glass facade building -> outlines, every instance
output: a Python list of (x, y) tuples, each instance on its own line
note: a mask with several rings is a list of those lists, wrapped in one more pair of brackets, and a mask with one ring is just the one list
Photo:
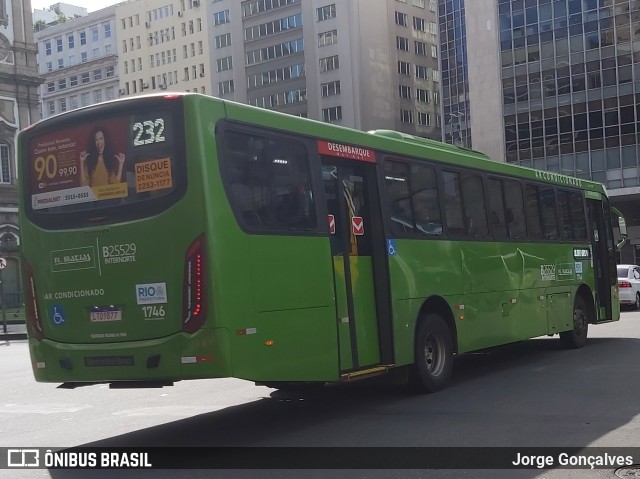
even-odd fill
[[(504, 130), (500, 135), (502, 157), (493, 159), (603, 182), (632, 226), (640, 226), (640, 178), (639, 174), (640, 140), (640, 0), (467, 0), (465, 13), (465, 0), (439, 0), (445, 140), (456, 144), (456, 119), (463, 118), (461, 136), (468, 138), (467, 146), (483, 149), (481, 145), (471, 143), (474, 121), (478, 122), (501, 121)], [(484, 72), (468, 68), (468, 56), (483, 55), (483, 51), (474, 49), (487, 46), (490, 40), (499, 52), (497, 65), (487, 64), (486, 68), (499, 68), (500, 95), (491, 99), (501, 103), (502, 118), (485, 118), (481, 99), (475, 102), (469, 88)], [(474, 28), (473, 35), (468, 34), (475, 19), (467, 18), (472, 1), (475, 9), (480, 3), (488, 13), (486, 28)], [(640, 260), (632, 256), (627, 261)]]

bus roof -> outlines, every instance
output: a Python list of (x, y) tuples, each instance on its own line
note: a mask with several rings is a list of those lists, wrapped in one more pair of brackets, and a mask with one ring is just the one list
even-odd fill
[(365, 132), (306, 118), (299, 117), (225, 100), (215, 100), (224, 102), (228, 119), (318, 138), (354, 146), (371, 148), (377, 150), (459, 166), (478, 169), (483, 171), (540, 181), (556, 185), (573, 187), (606, 195), (606, 190), (603, 184), (593, 181), (493, 160), (486, 155), (480, 152), (391, 130), (377, 130)]

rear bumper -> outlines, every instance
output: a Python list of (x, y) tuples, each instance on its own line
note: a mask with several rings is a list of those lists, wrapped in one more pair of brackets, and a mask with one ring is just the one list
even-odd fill
[(193, 334), (179, 333), (167, 337), (150, 340), (115, 343), (91, 344), (67, 344), (47, 340), (39, 341), (30, 337), (29, 344), (34, 376), (37, 382), (100, 382), (123, 381), (172, 381), (218, 377), (227, 377), (231, 375), (230, 355), (228, 337), (226, 329), (202, 329)]
[(636, 295), (635, 291), (631, 288), (620, 288), (619, 291), (619, 298), (621, 303), (626, 304), (631, 304), (635, 303), (636, 299)]

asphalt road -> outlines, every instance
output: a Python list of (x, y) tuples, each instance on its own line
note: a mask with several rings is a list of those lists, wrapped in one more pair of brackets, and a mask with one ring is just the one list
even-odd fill
[[(625, 311), (620, 322), (591, 327), (587, 347), (571, 351), (562, 349), (557, 338), (541, 338), (457, 358), (452, 386), (436, 394), (421, 396), (408, 394), (401, 386), (375, 381), (364, 381), (305, 395), (285, 394), (241, 380), (227, 379), (181, 382), (168, 389), (111, 390), (103, 384), (70, 390), (57, 389), (55, 384), (35, 383), (31, 375), (26, 341), (0, 342), (0, 361), (3, 371), (3, 392), (0, 398), (0, 447), (130, 447), (153, 446), (191, 447), (210, 446), (300, 446), (317, 447), (390, 446), (445, 447), (533, 447), (640, 446), (640, 382), (637, 374), (640, 363), (640, 313)], [(616, 478), (612, 470), (413, 470), (401, 469), (325, 470), (266, 470), (80, 471), (62, 470), (0, 471), (2, 478), (173, 477), (251, 478), (255, 477), (444, 478)]]

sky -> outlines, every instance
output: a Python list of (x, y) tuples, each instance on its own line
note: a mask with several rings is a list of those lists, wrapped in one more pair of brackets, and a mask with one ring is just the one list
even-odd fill
[(88, 12), (92, 12), (123, 1), (124, 0), (58, 0), (31, 0), (32, 9), (49, 9), (50, 6), (57, 3), (65, 3), (71, 5), (87, 8)]

